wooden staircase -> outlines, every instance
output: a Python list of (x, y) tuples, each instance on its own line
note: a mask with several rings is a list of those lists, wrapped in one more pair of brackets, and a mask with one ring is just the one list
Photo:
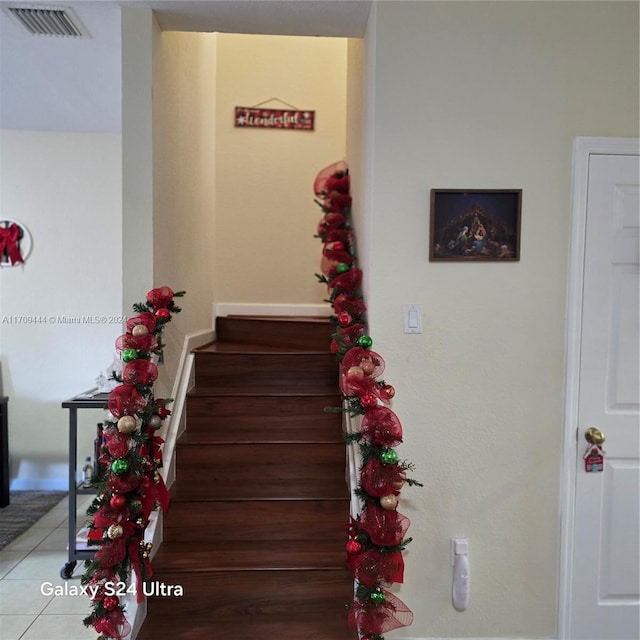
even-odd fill
[(150, 596), (147, 616), (137, 640), (352, 640), (346, 621), (346, 606), (352, 599), (352, 578), (345, 566), (345, 526), (349, 517), (349, 498), (345, 478), (345, 455), (340, 414), (323, 412), (324, 407), (340, 405), (336, 357), (328, 352), (331, 330), (329, 321), (236, 317), (216, 320), (217, 342), (196, 351), (195, 368), (196, 383), (187, 400), (187, 426), (176, 447), (176, 481), (172, 488), (172, 502), (164, 524), (164, 541), (154, 559), (154, 582), (183, 586), (184, 596)]

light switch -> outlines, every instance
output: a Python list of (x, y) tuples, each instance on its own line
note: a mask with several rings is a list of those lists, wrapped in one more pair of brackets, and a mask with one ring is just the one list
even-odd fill
[(415, 305), (404, 305), (404, 333), (422, 333), (422, 305), (417, 304)]

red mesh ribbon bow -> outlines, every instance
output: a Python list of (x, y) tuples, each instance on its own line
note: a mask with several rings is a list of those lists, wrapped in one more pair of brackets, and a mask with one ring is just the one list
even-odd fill
[(366, 532), (369, 536), (371, 541), (374, 545), (394, 547), (399, 545), (402, 541), (410, 525), (409, 519), (395, 510), (385, 510), (370, 503), (360, 516), (360, 528)]
[(362, 469), (360, 475), (361, 486), (368, 494), (376, 497), (380, 497), (394, 493), (397, 494), (406, 480), (406, 473), (400, 466), (384, 464), (379, 458), (372, 458)]
[(108, 401), (108, 409), (116, 418), (120, 418), (125, 415), (134, 415), (146, 406), (146, 402), (142, 395), (133, 386), (126, 384), (115, 387), (111, 392)]
[(134, 349), (140, 351), (153, 351), (157, 346), (157, 340), (155, 335), (151, 333), (140, 336), (134, 336), (130, 334), (124, 334), (117, 338), (115, 343), (116, 349), (120, 352), (126, 349)]
[(154, 310), (167, 307), (174, 297), (174, 293), (172, 289), (166, 286), (153, 289), (148, 292), (146, 298), (147, 302), (152, 306)]
[(365, 319), (366, 311), (366, 307), (363, 301), (359, 298), (344, 293), (340, 293), (335, 299), (333, 305), (336, 314), (347, 313), (351, 316), (354, 321), (359, 322)]
[(333, 191), (344, 194), (348, 194), (350, 190), (350, 179), (347, 164), (342, 161), (338, 161), (329, 165), (321, 170), (317, 175), (314, 181), (313, 190), (316, 196), (322, 197)]
[(19, 245), (20, 233), (20, 229), (16, 223), (11, 223), (8, 228), (0, 227), (0, 259), (5, 251), (6, 250), (11, 265), (18, 263), (25, 263), (21, 255)]
[(328, 285), (328, 289), (337, 289), (343, 292), (353, 294), (360, 288), (362, 281), (362, 271), (358, 268), (353, 268), (332, 278)]
[(124, 638), (131, 633), (131, 627), (120, 608), (113, 611), (108, 612), (94, 622), (93, 626), (96, 632), (103, 635), (106, 638), (113, 638), (117, 639)]
[(341, 363), (343, 373), (347, 373), (350, 368), (355, 366), (363, 368), (363, 374), (376, 378), (380, 376), (384, 371), (385, 367), (385, 363), (382, 357), (375, 352), (358, 347), (354, 347), (346, 353)]
[(331, 343), (331, 352), (336, 353), (354, 346), (359, 337), (363, 336), (365, 329), (363, 324), (354, 324), (347, 327), (342, 327), (337, 330)]
[(135, 326), (140, 325), (144, 325), (148, 330), (150, 334), (155, 330), (156, 326), (156, 320), (155, 316), (151, 313), (147, 312), (143, 312), (135, 316), (128, 319), (126, 325), (128, 332), (131, 332)]
[(369, 376), (359, 377), (350, 373), (346, 373), (340, 380), (340, 389), (345, 396), (356, 396), (360, 398), (366, 395), (382, 399), (380, 394), (381, 388), (379, 383)]
[(122, 379), (125, 384), (132, 385), (140, 384), (145, 386), (153, 383), (158, 378), (158, 369), (155, 364), (148, 360), (136, 359), (126, 364), (123, 371)]
[[(114, 427), (104, 429), (103, 434), (105, 445), (110, 456), (114, 458), (124, 458), (129, 451), (130, 445), (130, 438), (129, 434), (122, 433)], [(112, 461), (107, 458), (102, 459), (102, 456), (100, 461), (104, 464), (108, 464)]]
[(402, 442), (403, 432), (400, 421), (395, 413), (387, 407), (379, 407), (369, 410), (363, 418), (360, 429), (361, 434), (364, 439), (380, 447), (391, 448), (397, 446)]
[(375, 585), (382, 584), (387, 586), (396, 583), (402, 583), (404, 578), (404, 560), (401, 551), (383, 552), (376, 548), (373, 548), (355, 557), (353, 564), (353, 568), (354, 574), (358, 581), (369, 589), (373, 589)]
[(377, 604), (371, 599), (361, 602), (355, 599), (350, 608), (348, 618), (350, 628), (357, 631), (361, 634), (367, 634), (380, 635), (395, 629), (411, 625), (413, 621), (413, 614), (403, 602), (393, 594), (384, 590), (385, 599), (382, 604)]

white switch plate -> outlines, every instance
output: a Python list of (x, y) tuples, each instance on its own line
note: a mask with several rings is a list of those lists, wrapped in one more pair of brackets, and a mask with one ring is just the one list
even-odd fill
[(412, 334), (422, 333), (422, 304), (404, 305), (404, 333), (414, 333)]
[(455, 558), (456, 554), (463, 555), (468, 555), (468, 538), (450, 538), (450, 566), (454, 566), (455, 562)]

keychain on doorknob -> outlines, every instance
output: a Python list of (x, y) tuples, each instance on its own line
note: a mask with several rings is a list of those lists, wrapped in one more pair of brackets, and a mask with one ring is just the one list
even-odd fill
[(600, 472), (604, 472), (604, 457), (606, 453), (601, 446), (605, 441), (605, 436), (597, 427), (590, 427), (585, 432), (585, 438), (589, 444), (583, 457), (585, 462), (585, 471), (591, 473)]

